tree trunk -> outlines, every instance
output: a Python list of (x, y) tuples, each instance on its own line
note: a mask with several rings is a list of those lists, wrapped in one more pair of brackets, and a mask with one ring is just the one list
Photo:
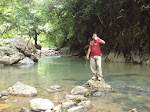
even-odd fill
[(34, 30), (35, 34), (35, 39), (34, 37), (35, 43), (35, 47), (37, 44), (37, 38), (38, 32), (37, 34), (36, 30)]

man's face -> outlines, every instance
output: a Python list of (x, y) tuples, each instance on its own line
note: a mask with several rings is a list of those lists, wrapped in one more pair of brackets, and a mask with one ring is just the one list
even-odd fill
[(97, 38), (97, 34), (93, 34), (92, 40), (93, 38), (94, 40), (96, 36)]

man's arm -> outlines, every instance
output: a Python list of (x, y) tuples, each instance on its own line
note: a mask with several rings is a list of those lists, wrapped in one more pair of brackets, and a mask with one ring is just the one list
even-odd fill
[(87, 59), (89, 60), (89, 56), (91, 51), (91, 47), (90, 45), (87, 53), (86, 58)]
[(98, 41), (99, 40), (101, 44), (105, 44), (105, 41), (101, 39), (98, 37)]

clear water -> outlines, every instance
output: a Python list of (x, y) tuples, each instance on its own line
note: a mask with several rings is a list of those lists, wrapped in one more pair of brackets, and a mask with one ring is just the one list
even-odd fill
[[(89, 65), (89, 61), (88, 61), (83, 58), (62, 58), (58, 56), (54, 56), (56, 57), (49, 57), (41, 58), (38, 63), (32, 65), (16, 66), (8, 66), (0, 67), (0, 91), (4, 90), (8, 90), (6, 89), (11, 86), (18, 81), (20, 81), (33, 86), (37, 88), (38, 90), (38, 97), (46, 97), (51, 94), (47, 94), (44, 90), (44, 88), (49, 86), (56, 85), (60, 85), (62, 88), (63, 92), (58, 94), (67, 94), (74, 87), (78, 85), (82, 85), (93, 76), (92, 75)], [(115, 88), (115, 92), (108, 93), (104, 93), (99, 97), (89, 97), (93, 104), (93, 108), (91, 112), (101, 112), (99, 111), (108, 112), (126, 112), (133, 108), (135, 108), (140, 111), (145, 112), (150, 112), (150, 67), (149, 67), (142, 65), (129, 64), (113, 62), (102, 62), (103, 73), (105, 81), (109, 84), (114, 88)], [(57, 96), (55, 95), (57, 94), (50, 95), (54, 97)], [(56, 98), (55, 99), (52, 100), (56, 100)]]

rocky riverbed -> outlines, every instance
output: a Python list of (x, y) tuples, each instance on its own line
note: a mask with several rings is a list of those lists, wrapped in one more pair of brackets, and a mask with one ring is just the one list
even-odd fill
[[(20, 108), (20, 112), (28, 112), (32, 110), (32, 111), (55, 112), (87, 112), (91, 110), (93, 106), (92, 102), (89, 99), (88, 101), (88, 96), (90, 96), (95, 92), (110, 91), (114, 91), (112, 87), (111, 86), (106, 84), (104, 80), (100, 81), (94, 80), (90, 80), (82, 86), (78, 86), (72, 89), (71, 92), (67, 93), (66, 94), (63, 99), (60, 103), (55, 104), (51, 101), (49, 99), (43, 98), (39, 98), (38, 95), (38, 91), (33, 87), (25, 84), (21, 82), (16, 82), (13, 86), (8, 88), (8, 91), (4, 91), (0, 92), (0, 101), (5, 104), (10, 103), (10, 102), (17, 103), (19, 99), (17, 98), (23, 97), (30, 98), (31, 100), (28, 102), (28, 106)], [(48, 87), (47, 86), (46, 92), (59, 92), (61, 91), (61, 87), (57, 85), (54, 86)], [(7, 108), (2, 109), (3, 112), (7, 111)], [(53, 91), (47, 91), (47, 89), (51, 90)], [(13, 97), (15, 97), (16, 98), (12, 100)], [(32, 100), (31, 97), (32, 97), (33, 97)], [(8, 104), (7, 106), (9, 106)], [(19, 106), (19, 103), (18, 104)]]
[(38, 56), (41, 57), (51, 56), (55, 56), (60, 55), (60, 51), (56, 48), (43, 48), (40, 50), (37, 49)]
[[(63, 92), (65, 94), (59, 98), (59, 100), (55, 101), (58, 97), (56, 94), (62, 94), (62, 88), (61, 86), (57, 85), (47, 87), (44, 89), (42, 90), (49, 94), (46, 96), (40, 96), (39, 98), (39, 91), (34, 87), (28, 85), (21, 82), (17, 82), (13, 85), (10, 87), (9, 87), (7, 91), (1, 91), (0, 94), (0, 101), (1, 105), (0, 108), (0, 112), (10, 112), (10, 110), (13, 112), (28, 112), (32, 111), (32, 112), (36, 111), (40, 112), (105, 112), (106, 109), (103, 111), (103, 107), (100, 106), (102, 105), (98, 105), (102, 108), (100, 110), (96, 110), (93, 108), (95, 104), (90, 100), (92, 96), (93, 97), (97, 97), (101, 96), (101, 95), (109, 92), (113, 92), (115, 91), (110, 85), (106, 84), (104, 79), (100, 80), (102, 81), (94, 80), (90, 79), (90, 80), (86, 82), (83, 86), (77, 86), (73, 88), (70, 92)], [(137, 112), (136, 108), (131, 110), (127, 110), (130, 112)], [(55, 100), (50, 100), (51, 98), (49, 97), (53, 97)], [(14, 109), (13, 106), (13, 105), (15, 105)], [(54, 94), (52, 93), (55, 93), (55, 96)]]

